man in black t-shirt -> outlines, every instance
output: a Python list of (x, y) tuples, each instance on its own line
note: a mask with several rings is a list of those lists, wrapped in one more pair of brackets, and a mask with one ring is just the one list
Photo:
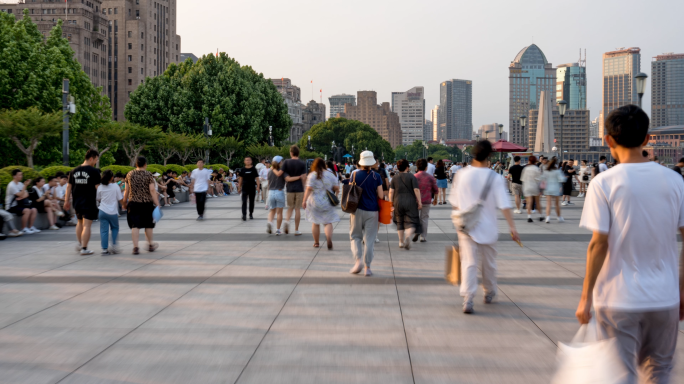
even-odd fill
[(76, 228), (76, 232), (78, 243), (77, 250), (82, 255), (91, 255), (95, 252), (87, 249), (88, 243), (90, 239), (92, 221), (97, 219), (99, 212), (96, 201), (97, 189), (100, 183), (101, 179), (100, 171), (94, 167), (99, 158), (99, 153), (93, 149), (89, 149), (86, 153), (84, 164), (71, 170), (65, 196), (64, 210), (68, 211), (71, 207), (72, 199), (78, 222)]
[(514, 164), (509, 169), (509, 176), (511, 184), (511, 190), (515, 197), (516, 207), (514, 213), (519, 214), (521, 213), (521, 208), (522, 186), (521, 176), (523, 168), (520, 164), (521, 159), (520, 156), (515, 156), (513, 160), (514, 160)]
[(290, 154), (291, 158), (282, 162), (281, 169), (284, 173), (286, 182), (287, 204), (288, 208), (283, 228), (285, 234), (289, 234), (289, 224), (293, 211), (295, 211), (295, 236), (301, 235), (299, 228), (301, 217), (300, 212), (304, 195), (304, 182), (306, 179), (306, 164), (298, 158), (299, 154), (299, 148), (294, 144), (290, 149)]
[(254, 206), (256, 193), (260, 189), (260, 185), (257, 182), (259, 176), (256, 168), (252, 166), (253, 162), (251, 157), (246, 157), (244, 160), (245, 167), (240, 169), (237, 174), (239, 179), (238, 193), (242, 193), (242, 220), (246, 222), (247, 208), (247, 203), (249, 200), (249, 218), (253, 219)]

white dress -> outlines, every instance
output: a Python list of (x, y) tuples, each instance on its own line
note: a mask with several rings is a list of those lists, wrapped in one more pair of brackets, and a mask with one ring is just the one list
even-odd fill
[(338, 179), (330, 172), (326, 170), (322, 173), (322, 178), (318, 179), (316, 172), (312, 172), (308, 175), (306, 187), (313, 189), (313, 193), (310, 194), (306, 202), (306, 207), (305, 212), (307, 221), (316, 224), (328, 224), (340, 221), (336, 206), (332, 206), (327, 196), (326, 191), (332, 191), (334, 186), (339, 186)]
[(540, 194), (539, 182), (541, 178), (541, 170), (535, 165), (528, 165), (523, 168), (521, 179), (523, 187), (523, 193), (526, 197), (529, 196), (539, 196)]

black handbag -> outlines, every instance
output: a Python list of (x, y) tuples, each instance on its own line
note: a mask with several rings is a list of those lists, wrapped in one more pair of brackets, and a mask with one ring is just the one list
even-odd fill
[[(355, 181), (356, 171), (352, 175), (352, 180), (350, 180), (350, 183), (343, 186), (343, 190), (341, 207), (343, 212), (352, 214), (356, 212), (360, 201), (363, 190), (361, 187), (356, 185)], [(361, 184), (362, 186), (370, 175), (371, 176), (370, 170), (368, 175)]]
[(326, 195), (331, 205), (335, 207), (339, 205), (340, 203), (340, 202), (336, 195), (332, 192), (328, 190), (326, 190)]

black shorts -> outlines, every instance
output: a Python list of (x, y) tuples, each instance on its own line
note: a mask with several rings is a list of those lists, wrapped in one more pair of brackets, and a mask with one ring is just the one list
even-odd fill
[(76, 216), (78, 220), (82, 220), (84, 219), (92, 221), (97, 220), (99, 215), (99, 211), (98, 209), (94, 209), (90, 208), (92, 209), (75, 209), (76, 213)]
[(23, 210), (26, 209), (31, 209), (30, 207), (26, 207), (22, 204), (18, 204), (9, 209), (8, 212), (15, 214), (17, 216), (22, 216), (23, 214)]
[(151, 202), (129, 202), (127, 208), (127, 222), (130, 228), (154, 228), (155, 224), (153, 221), (153, 212), (156, 206)]

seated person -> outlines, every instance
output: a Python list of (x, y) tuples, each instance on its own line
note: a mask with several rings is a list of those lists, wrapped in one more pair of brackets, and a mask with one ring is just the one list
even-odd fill
[(5, 207), (7, 207), (9, 212), (21, 217), (22, 219), (22, 234), (33, 234), (41, 231), (34, 227), (34, 222), (37, 215), (37, 209), (32, 207), (32, 205), (27, 188), (31, 181), (30, 179), (23, 181), (23, 174), (20, 169), (15, 169), (11, 171), (12, 179), (7, 185)]
[[(29, 192), (29, 198), (32, 203), (32, 208), (36, 209), (38, 213), (47, 213), (48, 221), (50, 225), (49, 230), (57, 230), (60, 228), (56, 226), (56, 215), (51, 202), (48, 198), (50, 196), (45, 191), (44, 187), (46, 184), (45, 180), (42, 176), (38, 176), (34, 181), (34, 185)], [(64, 214), (61, 211), (57, 210), (60, 214)]]
[(162, 181), (166, 188), (166, 192), (168, 196), (171, 201), (171, 204), (177, 204), (181, 202), (176, 199), (174, 188), (176, 187), (176, 182), (173, 176), (173, 171), (168, 169), (163, 176)]
[(215, 189), (217, 195), (219, 196), (223, 196), (226, 194), (223, 190), (223, 176), (217, 171), (213, 171), (211, 180)]
[(222, 181), (223, 189), (226, 195), (230, 194), (231, 190), (229, 183), (228, 176), (228, 174), (224, 171), (223, 167), (219, 169), (219, 174), (222, 178)]

